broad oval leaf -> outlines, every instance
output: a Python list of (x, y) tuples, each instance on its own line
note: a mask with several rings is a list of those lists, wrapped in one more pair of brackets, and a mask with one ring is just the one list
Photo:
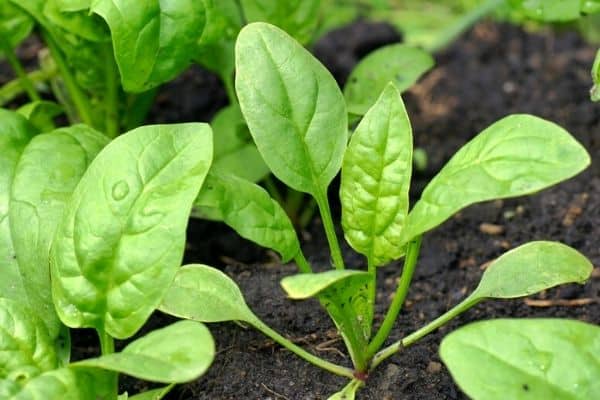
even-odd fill
[(205, 265), (193, 264), (181, 267), (169, 289), (163, 298), (158, 310), (180, 318), (184, 318), (202, 322), (243, 321), (251, 323), (256, 321), (256, 317), (248, 307), (237, 284), (221, 271)]
[(330, 182), (340, 169), (347, 140), (347, 118), (343, 96), (331, 74), (305, 49), (282, 30), (266, 23), (252, 23), (243, 28), (236, 43), (236, 88), (242, 111), (257, 146), (270, 170), (287, 185), (299, 191), (322, 196)]
[(64, 367), (66, 368), (56, 369), (45, 373), (28, 382), (22, 389), (14, 392), (6, 400), (38, 400), (42, 399), (47, 400), (87, 400), (91, 399), (98, 400), (111, 400), (115, 398), (114, 387), (113, 385), (114, 375), (108, 372), (96, 369), (79, 369)]
[(211, 128), (206, 124), (190, 123), (185, 124), (146, 126), (129, 132), (112, 141), (94, 160), (77, 186), (67, 207), (67, 211), (55, 237), (51, 252), (52, 294), (61, 320), (70, 327), (92, 327), (104, 330), (115, 338), (127, 338), (136, 332), (159, 303), (176, 273), (183, 255), (186, 225), (191, 207), (208, 171), (212, 156)]
[(320, 0), (291, 0), (283, 1), (261, 0), (241, 0), (240, 4), (243, 8), (244, 14), (248, 22), (266, 22), (279, 27), (301, 43), (306, 44), (312, 39), (319, 22)]
[(141, 2), (132, 2), (125, 0), (95, 0), (92, 5), (91, 11), (100, 15), (110, 27), (115, 55), (124, 89), (130, 92), (140, 92), (145, 91), (173, 78), (189, 65), (192, 58), (191, 54), (196, 47), (205, 25), (205, 9), (203, 1), (194, 0), (166, 1), (152, 0)]
[(20, 272), (31, 308), (45, 323), (52, 338), (56, 338), (61, 325), (53, 305), (50, 280), (49, 257), (51, 242), (73, 191), (89, 165), (96, 155), (109, 141), (104, 135), (84, 125), (76, 125), (34, 137), (24, 151), (17, 166), (12, 186), (9, 215), (11, 232)]
[(298, 274), (282, 278), (281, 285), (291, 299), (307, 299), (318, 295), (335, 285), (340, 284), (352, 279), (357, 279), (363, 281), (371, 276), (368, 272), (356, 270), (332, 270), (324, 272), (307, 274)]
[(434, 65), (434, 61), (431, 55), (420, 49), (402, 44), (392, 44), (376, 50), (366, 56), (352, 71), (344, 88), (344, 94), (349, 113), (360, 116), (364, 115), (376, 102), (380, 94), (391, 80), (401, 93), (414, 84), (418, 79)]
[(392, 83), (385, 88), (377, 102), (365, 116), (353, 134), (343, 162), (341, 178), (340, 196), (342, 207), (342, 224), (347, 241), (357, 251), (365, 255), (371, 264), (379, 266), (401, 257), (404, 253), (401, 241), (401, 232), (408, 212), (409, 202), (409, 191), (412, 168), (412, 129), (403, 103), (399, 93)]
[(210, 172), (195, 202), (195, 207), (215, 209), (211, 214), (219, 217), (243, 237), (260, 245), (277, 251), (281, 256), (283, 262), (287, 262), (296, 256), (300, 249), (300, 245), (294, 228), (286, 213), (278, 203), (260, 186), (235, 176)]
[(94, 367), (119, 372), (145, 380), (166, 383), (181, 383), (190, 381), (197, 378), (205, 372), (211, 364), (215, 354), (215, 344), (209, 331), (202, 323), (191, 321), (180, 321), (159, 330), (155, 330), (131, 343), (118, 353), (109, 354), (96, 358), (88, 359), (72, 364), (72, 367)]
[(557, 242), (537, 241), (525, 244), (507, 252), (490, 264), (486, 269), (478, 286), (470, 296), (480, 298), (510, 298), (526, 296), (561, 284), (572, 283), (583, 283), (590, 277), (593, 267), (590, 261), (584, 256), (573, 248)]
[(409, 214), (403, 234), (403, 242), (407, 242), (416, 236), (425, 232), (440, 224), (460, 209), (477, 202), (519, 196), (533, 193), (574, 176), (589, 165), (590, 158), (584, 147), (579, 143), (564, 129), (553, 123), (531, 115), (519, 114), (508, 116), (494, 123), (460, 149), (426, 187), (421, 197)]
[(42, 320), (38, 319), (36, 314), (16, 301), (0, 297), (0, 381), (5, 380), (13, 381), (20, 386), (42, 373), (58, 368), (58, 362), (53, 343)]
[(445, 337), (440, 346), (440, 355), (456, 382), (467, 395), (475, 400), (536, 399), (571, 400), (600, 398), (600, 327), (578, 321), (554, 319), (501, 319), (474, 323), (461, 328)]
[(269, 170), (255, 145), (239, 108), (237, 105), (232, 105), (222, 109), (211, 122), (214, 136), (214, 159), (211, 170), (221, 173), (234, 175), (252, 182), (258, 182), (269, 174)]
[(30, 300), (24, 286), (24, 281), (19, 270), (10, 230), (9, 217), (9, 207), (11, 187), (16, 167), (21, 154), (29, 142), (38, 132), (23, 116), (15, 112), (0, 109), (0, 297), (8, 298), (29, 306)]

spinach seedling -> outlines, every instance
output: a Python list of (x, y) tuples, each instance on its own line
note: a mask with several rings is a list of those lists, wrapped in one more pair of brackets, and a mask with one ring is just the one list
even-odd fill
[[(213, 339), (205, 326), (195, 321), (181, 321), (138, 338), (115, 354), (114, 339), (127, 339), (136, 334), (160, 302), (179, 268), (184, 251), (186, 226), (192, 204), (205, 178), (212, 160), (212, 132), (207, 124), (160, 125), (140, 127), (113, 140), (83, 124), (42, 133), (20, 113), (0, 109), (0, 282), (0, 397), (4, 399), (117, 399), (117, 373), (170, 385), (150, 393), (158, 400), (175, 384), (195, 379), (207, 369), (215, 355)], [(102, 353), (99, 357), (71, 362), (68, 328), (93, 328), (98, 332)]]
[[(398, 89), (389, 83), (357, 127), (348, 144), (347, 111), (343, 95), (330, 74), (310, 53), (280, 29), (264, 23), (253, 23), (242, 29), (236, 44), (236, 88), (242, 112), (259, 151), (274, 175), (295, 190), (310, 194), (318, 205), (332, 257), (332, 270), (316, 273), (304, 256), (292, 225), (279, 205), (261, 188), (250, 182), (214, 171), (210, 172), (197, 200), (198, 205), (211, 209), (244, 237), (277, 251), (285, 262), (294, 259), (302, 273), (284, 279), (281, 284), (291, 299), (318, 298), (342, 336), (352, 360), (352, 367), (337, 365), (307, 352), (271, 329), (250, 310), (236, 284), (220, 271), (204, 265), (191, 265), (181, 268), (159, 307), (162, 311), (181, 317), (206, 322), (234, 320), (247, 322), (311, 363), (351, 380), (348, 386), (332, 398), (353, 398), (372, 370), (385, 360), (481, 301), (490, 298), (510, 298), (528, 295), (562, 283), (583, 281), (589, 277), (592, 267), (585, 257), (565, 245), (549, 242), (532, 242), (511, 250), (493, 262), (485, 272), (477, 289), (459, 304), (435, 320), (397, 342), (383, 347), (406, 298), (416, 266), (423, 234), (439, 225), (465, 206), (482, 201), (530, 194), (571, 177), (588, 166), (590, 159), (585, 149), (564, 130), (551, 122), (529, 115), (510, 115), (493, 124), (460, 149), (424, 190), (420, 200), (409, 209), (409, 192), (412, 164), (412, 135), (410, 123)], [(404, 265), (394, 298), (381, 325), (375, 331), (373, 324), (377, 269), (403, 256)], [(366, 258), (366, 270), (347, 269), (340, 250), (327, 195), (329, 185), (341, 169), (342, 226), (348, 243)]]

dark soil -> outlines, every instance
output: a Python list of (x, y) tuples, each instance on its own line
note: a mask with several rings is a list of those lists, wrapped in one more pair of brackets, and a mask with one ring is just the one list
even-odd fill
[[(484, 23), (473, 29), (448, 50), (437, 57), (437, 67), (404, 97), (414, 127), (416, 144), (426, 150), (430, 161), (427, 173), (416, 177), (414, 196), (460, 146), (491, 123), (510, 113), (531, 113), (556, 122), (576, 136), (592, 154), (594, 166), (574, 179), (530, 197), (488, 203), (470, 207), (425, 237), (418, 269), (404, 310), (390, 340), (397, 340), (438, 316), (460, 301), (480, 280), (483, 265), (509, 249), (531, 240), (560, 240), (588, 255), (596, 266), (600, 266), (600, 139), (600, 107), (589, 101), (588, 90), (591, 85), (589, 73), (595, 50), (573, 33), (529, 34), (517, 27)], [(341, 342), (328, 318), (315, 301), (295, 302), (286, 299), (279, 285), (280, 279), (297, 271), (293, 265), (279, 265), (270, 255), (239, 239), (225, 228), (199, 221), (191, 221), (186, 262), (218, 263), (240, 285), (249, 305), (268, 324), (311, 351), (338, 363), (348, 364)], [(210, 325), (220, 351), (208, 374), (196, 382), (175, 388), (168, 399), (325, 399), (344, 385), (344, 380), (312, 366), (251, 329), (243, 329), (232, 323)], [(452, 329), (474, 320), (502, 317), (560, 317), (600, 323), (600, 280), (595, 278), (583, 286), (572, 285), (542, 293), (536, 299), (590, 299), (586, 306), (534, 307), (521, 300), (488, 302), (480, 305), (380, 366), (369, 378), (367, 387), (359, 393), (359, 399), (466, 399), (455, 385), (437, 354), (439, 342)], [(312, 263), (323, 266), (330, 260), (318, 218), (305, 235), (304, 251)], [(399, 263), (381, 270), (378, 322), (401, 271)], [(348, 265), (361, 268), (363, 260), (346, 248), (345, 254)], [(494, 235), (483, 232), (482, 223), (500, 225), (504, 232)], [(340, 59), (355, 60), (355, 56), (346, 54), (335, 43)], [(338, 80), (351, 68), (338, 66)], [(351, 51), (359, 46), (349, 43), (347, 49)]]

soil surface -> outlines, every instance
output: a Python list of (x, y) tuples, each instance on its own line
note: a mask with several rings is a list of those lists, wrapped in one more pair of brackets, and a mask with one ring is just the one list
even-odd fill
[[(485, 203), (468, 208), (424, 237), (419, 263), (405, 307), (389, 340), (396, 341), (454, 306), (478, 284), (485, 264), (507, 250), (531, 240), (558, 240), (577, 248), (600, 267), (600, 105), (589, 102), (588, 90), (591, 85), (589, 71), (596, 50), (571, 32), (530, 34), (515, 26), (481, 23), (436, 58), (436, 67), (404, 96), (414, 131), (416, 145), (425, 149), (430, 160), (427, 170), (414, 178), (412, 196), (415, 201), (423, 187), (459, 147), (496, 120), (510, 113), (531, 113), (559, 123), (581, 141), (593, 157), (593, 166), (575, 178), (531, 197)], [(185, 263), (204, 263), (220, 267), (239, 284), (250, 307), (270, 326), (312, 352), (338, 363), (349, 365), (343, 345), (332, 324), (316, 301), (294, 302), (287, 299), (278, 283), (283, 277), (297, 272), (294, 265), (280, 265), (274, 255), (243, 240), (224, 225), (191, 219)], [(439, 341), (452, 330), (474, 320), (503, 317), (547, 317), (574, 318), (600, 325), (600, 273), (586, 284), (565, 286), (536, 296), (534, 304), (523, 299), (482, 303), (441, 329), (383, 363), (369, 376), (366, 388), (359, 392), (358, 399), (380, 400), (384, 399), (429, 400), (466, 399), (454, 383), (438, 356)], [(166, 399), (279, 399), (302, 400), (324, 399), (345, 385), (345, 380), (310, 365), (252, 329), (244, 329), (233, 323), (211, 324), (219, 353), (207, 374), (193, 383), (177, 386)], [(195, 67), (161, 89), (150, 122), (208, 121), (228, 100), (215, 76)], [(355, 35), (352, 28), (330, 36), (316, 46), (315, 51), (334, 71), (337, 80), (343, 81), (355, 62), (369, 50), (400, 38), (385, 27), (370, 28), (361, 23)], [(330, 263), (321, 223), (317, 217), (302, 235), (304, 253), (317, 268), (324, 268)], [(380, 322), (401, 271), (401, 264), (395, 263), (380, 270), (376, 323)], [(76, 359), (97, 355), (97, 340), (92, 331), (78, 329), (73, 339)], [(147, 383), (123, 377), (120, 388), (134, 394), (149, 387)], [(362, 268), (364, 260), (344, 245), (344, 256), (350, 268)], [(145, 325), (145, 331), (174, 321), (158, 313)], [(0, 65), (0, 82), (10, 77)], [(360, 41), (368, 33), (368, 43)]]
[[(595, 164), (577, 177), (534, 196), (482, 204), (470, 207), (425, 236), (418, 267), (406, 306), (390, 338), (397, 340), (435, 318), (456, 304), (477, 285), (486, 263), (511, 248), (532, 240), (558, 240), (577, 248), (600, 267), (600, 139), (600, 106), (589, 101), (588, 92), (591, 82), (589, 71), (596, 50), (572, 32), (529, 34), (515, 26), (481, 23), (437, 57), (436, 68), (404, 96), (414, 129), (416, 144), (424, 148), (430, 158), (427, 172), (415, 177), (413, 195), (416, 199), (421, 189), (460, 146), (497, 119), (512, 113), (531, 113), (553, 121), (564, 127), (586, 146)], [(338, 363), (349, 364), (341, 341), (328, 318), (316, 301), (294, 302), (286, 299), (278, 283), (283, 277), (296, 272), (295, 265), (280, 265), (272, 255), (236, 238), (227, 228), (200, 221), (191, 221), (186, 262), (212, 263), (221, 267), (240, 285), (249, 305), (269, 325), (311, 351)], [(518, 300), (483, 303), (389, 360), (372, 373), (358, 399), (383, 399), (440, 400), (467, 398), (456, 386), (438, 356), (439, 341), (453, 329), (475, 320), (503, 317), (547, 317), (574, 318), (598, 324), (600, 320), (600, 279), (594, 278), (584, 286), (572, 285), (548, 291), (535, 297), (535, 303)], [(344, 380), (310, 365), (250, 328), (244, 329), (232, 323), (210, 325), (220, 350), (208, 374), (196, 382), (178, 387), (169, 395), (169, 399), (324, 399), (345, 385)], [(330, 262), (320, 222), (317, 218), (304, 235), (304, 250), (313, 265), (324, 267)], [(401, 265), (396, 263), (381, 269), (378, 323), (401, 272)], [(358, 45), (349, 39), (358, 37), (348, 34), (345, 49), (335, 37), (331, 43), (320, 44), (316, 49), (334, 48), (340, 59), (355, 62)], [(345, 246), (345, 257), (349, 267), (360, 268), (364, 260)], [(342, 81), (351, 65), (336, 65), (336, 77)], [(391, 35), (382, 30), (385, 43)], [(555, 306), (557, 299), (568, 305)]]

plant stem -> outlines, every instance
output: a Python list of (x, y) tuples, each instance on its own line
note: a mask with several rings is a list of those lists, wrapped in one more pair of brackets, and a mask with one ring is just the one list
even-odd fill
[(377, 333), (373, 339), (369, 344), (367, 353), (370, 359), (381, 347), (387, 338), (394, 324), (406, 298), (415, 269), (420, 249), (422, 236), (419, 236), (408, 243), (402, 275), (390, 307), (387, 312), (383, 322)]
[(31, 101), (40, 101), (41, 99), (34, 86), (30, 80), (25, 70), (22, 65), (17, 58), (13, 50), (10, 46), (8, 41), (2, 33), (4, 33), (0, 30), (0, 49), (4, 54), (8, 62), (11, 66), (19, 80), (21, 85), (27, 93)]
[(298, 218), (298, 227), (302, 228), (306, 228), (314, 215), (317, 205), (315, 199), (310, 196), (303, 210)]
[(318, 205), (327, 239), (329, 245), (334, 266), (337, 269), (344, 270), (344, 262), (342, 256), (340, 247), (337, 238), (331, 214), (330, 208), (326, 191), (324, 193), (320, 192), (314, 194), (314, 197)]
[[(22, 79), (16, 79), (8, 82), (0, 87), (0, 106), (4, 105), (22, 93), (25, 89)], [(32, 71), (27, 74), (28, 81), (29, 81), (33, 84), (40, 82), (44, 82), (55, 76), (57, 72), (56, 69), (48, 68), (43, 68), (43, 69)]]
[(253, 321), (249, 322), (256, 328), (287, 349), (309, 362), (318, 367), (338, 375), (353, 379), (354, 375), (352, 369), (335, 364), (316, 356), (308, 352), (302, 348), (296, 345), (272, 329), (257, 318)]
[(266, 176), (263, 181), (266, 189), (272, 198), (278, 202), (283, 208), (285, 206), (284, 201), (278, 189), (276, 184), (271, 175)]
[(91, 110), (91, 106), (86, 96), (79, 87), (64, 58), (58, 46), (50, 34), (44, 30), (42, 30), (42, 36), (49, 48), (60, 73), (60, 75), (64, 82), (77, 109), (81, 121), (90, 126), (94, 127)]
[[(100, 340), (101, 350), (102, 355), (106, 355), (114, 353), (114, 341), (113, 337), (108, 334), (104, 329), (98, 329), (97, 332)], [(111, 375), (111, 382), (110, 384), (112, 388), (111, 391), (116, 396), (118, 392), (118, 373), (112, 372), (106, 372)]]
[(370, 368), (372, 370), (383, 361), (393, 355), (402, 350), (402, 349), (411, 345), (423, 337), (432, 332), (467, 310), (480, 302), (482, 299), (469, 296), (456, 306), (430, 323), (380, 351), (373, 357)]
[(118, 108), (119, 104), (118, 91), (118, 72), (113, 56), (112, 45), (109, 43), (104, 46), (105, 70), (106, 88), (105, 108), (106, 106), (105, 121), (105, 133), (110, 138), (115, 138), (119, 133), (119, 113)]
[(300, 249), (294, 259), (299, 269), (302, 273), (313, 273), (312, 269), (310, 265), (306, 259), (301, 249)]
[(233, 80), (233, 76), (230, 75), (225, 73), (226, 74), (221, 74), (221, 79), (224, 85), (228, 98), (230, 105), (235, 105), (239, 102), (238, 101), (235, 89), (234, 81)]

